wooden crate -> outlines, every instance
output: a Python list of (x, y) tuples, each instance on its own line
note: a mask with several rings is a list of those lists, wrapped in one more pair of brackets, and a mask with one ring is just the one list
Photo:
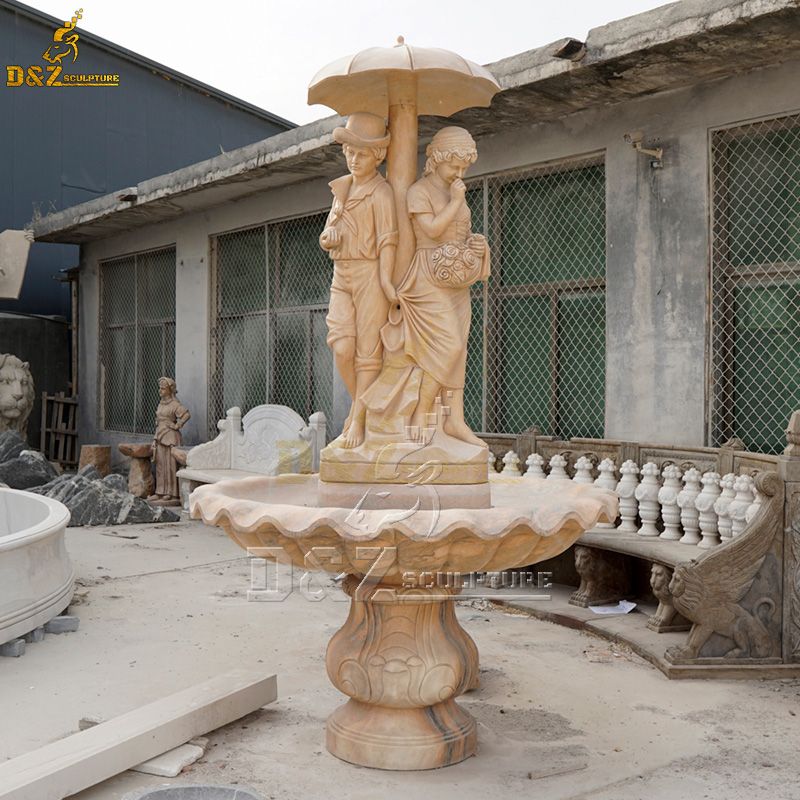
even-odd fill
[(41, 440), (40, 449), (49, 461), (58, 463), (65, 468), (76, 468), (78, 464), (78, 443), (77, 420), (78, 397), (66, 397), (63, 391), (52, 396), (43, 391), (42, 396)]

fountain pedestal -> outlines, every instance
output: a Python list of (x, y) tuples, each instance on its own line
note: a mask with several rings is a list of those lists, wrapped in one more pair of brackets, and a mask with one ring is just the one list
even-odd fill
[(476, 721), (454, 701), (457, 696), (477, 684), (478, 652), (474, 642), (459, 624), (454, 613), (454, 598), (460, 590), (448, 587), (410, 589), (383, 583), (364, 583), (357, 575), (348, 575), (342, 588), (352, 598), (348, 619), (329, 644), (326, 656), (327, 672), (333, 684), (351, 699), (328, 717), (326, 746), (333, 755), (351, 763), (380, 769), (407, 770), (429, 769), (455, 764), (474, 754), (477, 744)]
[(257, 558), (289, 560), (297, 568), (322, 570), (335, 575), (345, 572), (344, 590), (352, 598), (348, 618), (327, 646), (326, 667), (332, 683), (350, 699), (327, 720), (327, 748), (344, 761), (370, 767), (401, 770), (429, 769), (457, 763), (476, 752), (476, 722), (455, 701), (460, 694), (477, 685), (478, 653), (475, 644), (459, 624), (453, 611), (461, 574), (503, 570), (531, 565), (561, 553), (598, 522), (617, 518), (617, 497), (609, 490), (568, 481), (538, 481), (498, 476), (490, 481), (492, 505), (486, 508), (412, 507), (392, 507), (393, 494), (386, 496), (389, 508), (375, 508), (365, 501), (356, 509), (320, 505), (321, 483), (317, 475), (285, 475), (224, 481), (199, 487), (190, 496), (191, 516), (224, 528), (230, 537)]

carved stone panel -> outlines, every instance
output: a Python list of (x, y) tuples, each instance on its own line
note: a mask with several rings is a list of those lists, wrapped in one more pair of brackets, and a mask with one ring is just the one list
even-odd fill
[(785, 611), (786, 617), (785, 634), (787, 639), (786, 644), (786, 657), (793, 662), (800, 662), (800, 484), (790, 483), (786, 486), (789, 493), (786, 505), (786, 519), (787, 541), (785, 580)]
[(757, 475), (757, 488), (767, 498), (760, 512), (738, 536), (692, 560), (678, 565), (669, 586), (675, 608), (694, 624), (685, 645), (668, 649), (665, 656), (671, 663), (701, 663), (723, 661), (778, 662), (781, 656), (781, 584), (783, 509), (783, 484), (775, 472), (762, 472)]

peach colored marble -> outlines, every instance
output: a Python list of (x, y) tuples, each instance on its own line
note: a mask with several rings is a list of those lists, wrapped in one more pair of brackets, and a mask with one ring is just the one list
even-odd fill
[[(533, 564), (562, 552), (595, 523), (617, 518), (617, 496), (607, 489), (571, 482), (529, 482), (520, 477), (497, 476), (490, 481), (491, 508), (446, 507), (448, 499), (457, 503), (463, 487), (447, 487), (434, 509), (428, 504), (440, 486), (402, 486), (404, 503), (394, 508), (369, 508), (367, 502), (348, 507), (319, 506), (320, 484), (318, 475), (284, 475), (233, 480), (199, 487), (190, 495), (190, 515), (212, 525), (219, 525), (243, 548), (279, 547), (297, 567), (348, 573), (342, 589), (352, 598), (348, 619), (327, 648), (326, 664), (332, 683), (351, 699), (328, 719), (326, 744), (330, 752), (347, 762), (381, 769), (416, 770), (448, 766), (474, 754), (477, 745), (476, 722), (454, 699), (477, 682), (478, 649), (454, 616), (454, 602), (461, 573), (499, 570)], [(325, 493), (349, 490), (358, 485), (324, 485)], [(385, 484), (364, 489), (385, 490)]]
[[(305, 553), (318, 546), (335, 547), (343, 560), (328, 571), (366, 574), (371, 560), (358, 557), (357, 548), (365, 543), (396, 549), (397, 560), (382, 577), (386, 582), (399, 581), (404, 571), (411, 568), (456, 572), (493, 571), (533, 564), (563, 552), (585, 531), (599, 522), (616, 519), (617, 499), (610, 490), (564, 481), (554, 490), (552, 484), (526, 482), (521, 478), (492, 481), (492, 507), (480, 509), (450, 508), (411, 511), (411, 506), (390, 510), (317, 506), (319, 483), (317, 475), (286, 475), (240, 479), (199, 487), (190, 495), (190, 514), (208, 524), (221, 526), (241, 547), (283, 546), (299, 567), (305, 563)], [(419, 487), (421, 498), (434, 487)]]
[[(465, 423), (463, 401), (466, 352), (471, 316), (470, 286), (490, 276), (490, 253), (484, 236), (472, 232), (464, 175), (478, 157), (476, 144), (466, 129), (445, 125), (428, 144), (423, 176), (417, 177), (417, 114), (447, 115), (474, 105), (487, 105), (500, 87), (487, 70), (443, 49), (411, 48), (400, 39), (394, 48), (372, 48), (333, 63), (319, 72), (309, 88), (309, 102), (326, 104), (351, 118), (332, 135), (343, 147), (349, 174), (331, 182), (332, 206), (319, 242), (335, 262), (327, 325), (336, 365), (354, 401), (341, 436), (322, 451), (319, 475), (288, 475), (227, 481), (196, 488), (189, 500), (191, 516), (221, 527), (244, 548), (280, 548), (296, 566), (347, 574), (343, 588), (351, 599), (349, 618), (328, 646), (326, 664), (332, 683), (351, 699), (328, 718), (327, 749), (346, 762), (383, 769), (414, 770), (452, 765), (475, 753), (477, 744), (476, 723), (454, 699), (477, 682), (479, 653), (456, 619), (453, 606), (461, 574), (526, 566), (561, 553), (597, 522), (617, 519), (617, 497), (609, 490), (567, 481), (525, 481), (520, 477), (487, 478), (485, 445)], [(386, 180), (377, 169), (386, 158)]]

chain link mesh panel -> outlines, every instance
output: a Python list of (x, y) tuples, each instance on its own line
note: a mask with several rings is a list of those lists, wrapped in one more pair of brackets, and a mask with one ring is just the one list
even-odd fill
[(324, 226), (326, 214), (316, 214), (271, 224), (268, 228), (268, 236), (271, 291), (271, 365), (270, 402), (292, 407), (305, 418), (316, 411), (323, 411), (328, 419), (332, 419), (333, 393), (333, 356), (326, 343), (327, 327), (325, 323), (334, 264), (319, 244), (319, 236)]
[[(467, 197), (471, 208), (473, 231), (486, 234), (493, 253), (493, 275), (488, 285), (474, 286), (465, 393), (465, 416), (477, 431), (515, 433), (536, 425), (545, 433), (561, 436), (603, 436), (604, 419), (605, 333), (605, 178), (603, 165), (596, 158), (554, 167), (531, 169), (471, 181)], [(209, 435), (228, 407), (238, 405), (245, 410), (266, 401), (289, 406), (305, 417), (320, 409), (331, 419), (334, 375), (325, 322), (333, 264), (317, 243), (326, 215), (316, 214), (214, 237), (216, 320), (212, 335)]]
[(713, 220), (712, 229), (712, 385), (711, 444), (717, 446), (736, 436), (751, 450), (777, 454), (785, 447), (784, 432), (790, 413), (800, 406), (800, 206), (800, 114), (714, 131), (711, 139)]
[(166, 248), (103, 262), (100, 268), (101, 289), (99, 399), (100, 429), (136, 433), (152, 433), (155, 426), (155, 409), (159, 399), (157, 382), (160, 376), (175, 376), (175, 287), (176, 269), (175, 248)]
[(603, 162), (596, 158), (506, 173), (470, 182), (468, 196), (475, 231), (486, 234), (492, 253), (492, 275), (487, 286), (473, 290), (473, 322), (470, 336), (464, 411), (472, 428), (489, 433), (517, 433), (535, 425), (544, 433), (566, 438), (573, 436), (603, 437), (604, 431), (605, 361), (605, 174)]
[(245, 412), (266, 402), (288, 406), (305, 418), (321, 409), (330, 420), (332, 409), (333, 383), (333, 360), (325, 341), (327, 332), (325, 322), (333, 264), (317, 243), (326, 215), (316, 214), (212, 237), (215, 320), (211, 333), (211, 379), (209, 383), (209, 435), (215, 435), (217, 420), (223, 418), (228, 407), (239, 406)]
[(212, 274), (215, 315), (210, 336), (210, 370), (208, 416), (209, 436), (216, 436), (216, 422), (224, 417), (228, 408), (239, 406), (244, 412), (266, 401), (268, 376), (268, 293), (265, 226), (212, 237)]

